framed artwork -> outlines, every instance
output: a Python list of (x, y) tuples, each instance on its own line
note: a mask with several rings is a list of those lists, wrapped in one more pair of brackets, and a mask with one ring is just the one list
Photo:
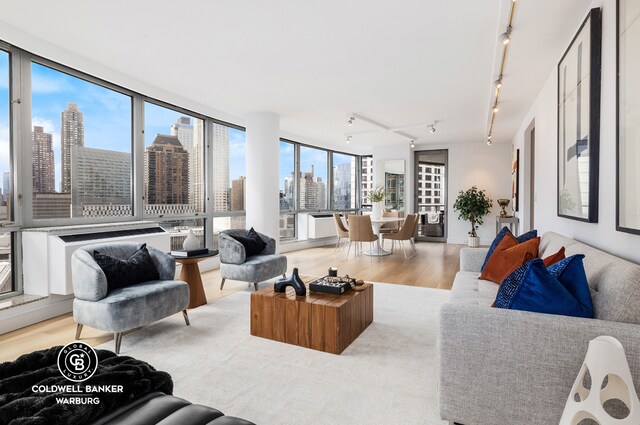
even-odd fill
[(519, 211), (519, 149), (516, 149), (515, 154), (515, 158), (512, 163), (511, 184), (512, 209), (515, 213)]
[(640, 235), (640, 166), (640, 100), (640, 62), (637, 55), (640, 50), (640, 3), (636, 0), (618, 0), (617, 25), (618, 40), (617, 61), (618, 72), (617, 89), (617, 186), (617, 209), (616, 230)]
[(601, 8), (596, 8), (591, 10), (558, 64), (558, 139), (557, 214), (561, 217), (593, 223), (598, 222), (599, 148), (600, 118), (601, 51), (602, 26), (601, 21)]

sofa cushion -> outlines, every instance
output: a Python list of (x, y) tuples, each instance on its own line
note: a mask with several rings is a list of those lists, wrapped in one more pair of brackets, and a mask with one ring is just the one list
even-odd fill
[(565, 249), (563, 246), (559, 251), (544, 258), (543, 262), (546, 267), (550, 267), (550, 266), (559, 262), (560, 261), (565, 259)]
[(499, 285), (489, 281), (479, 279), (479, 273), (475, 272), (461, 271), (456, 274), (452, 289), (450, 302), (458, 304), (475, 305), (484, 306), (488, 307), (492, 304), (496, 297)]
[(265, 248), (267, 244), (254, 229), (253, 227), (247, 232), (246, 236), (241, 236), (237, 235), (232, 237), (242, 244), (245, 249), (247, 257), (260, 254)]
[[(508, 234), (513, 236), (510, 230), (507, 226), (504, 226), (498, 233), (491, 244), (487, 253), (485, 259), (481, 268), (481, 272), (483, 271), (489, 259), (497, 247), (504, 237)], [(527, 241), (538, 236), (537, 234), (537, 230), (532, 230), (515, 238), (519, 244)]]
[(526, 263), (505, 279), (500, 288), (493, 307), (542, 313), (591, 318), (593, 317), (593, 308), (582, 260), (584, 255), (574, 255), (548, 268), (544, 264), (542, 259), (535, 259)]
[(186, 309), (189, 302), (189, 287), (185, 282), (172, 280), (166, 281), (156, 280), (116, 289), (108, 293), (106, 297), (98, 301), (88, 301), (74, 298), (73, 314), (75, 322), (110, 332), (119, 332), (145, 325)]
[(522, 243), (518, 243), (517, 239), (508, 232), (503, 238), (494, 251), (481, 274), (480, 278), (494, 282), (500, 283), (515, 270), (527, 261), (538, 257), (538, 247), (540, 240), (539, 236)]
[(159, 274), (145, 244), (143, 242), (142, 246), (127, 258), (121, 258), (104, 254), (96, 250), (93, 253), (94, 259), (103, 271), (107, 280), (108, 291), (130, 285), (159, 279)]

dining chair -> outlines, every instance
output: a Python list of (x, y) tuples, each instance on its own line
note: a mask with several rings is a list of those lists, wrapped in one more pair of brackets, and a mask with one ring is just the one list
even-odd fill
[(341, 217), (339, 213), (333, 213), (335, 227), (336, 229), (337, 239), (336, 246), (334, 252), (335, 253), (340, 245), (341, 239), (344, 238), (349, 238), (349, 233), (348, 229), (344, 224)]
[[(390, 223), (386, 223), (381, 226), (380, 233), (390, 233), (397, 232), (399, 229), (399, 223), (398, 221)], [(397, 211), (384, 211), (383, 214), (383, 218), (399, 218), (399, 212)]]
[(378, 237), (374, 234), (372, 226), (371, 217), (368, 215), (351, 215), (350, 217), (348, 229), (349, 235), (349, 246), (347, 252), (347, 259), (348, 259), (352, 242), (356, 242), (356, 255), (358, 244), (365, 242), (370, 242), (370, 249), (373, 249), (373, 242), (377, 241)]
[(406, 217), (400, 229), (397, 233), (388, 233), (383, 235), (383, 241), (388, 239), (393, 241), (392, 252), (396, 241), (398, 241), (402, 247), (405, 260), (407, 257), (405, 247), (403, 242), (408, 240), (413, 249), (414, 255), (418, 254), (417, 253), (413, 244), (411, 244), (411, 239), (414, 233), (415, 223), (417, 218), (417, 214), (410, 214), (406, 216)]

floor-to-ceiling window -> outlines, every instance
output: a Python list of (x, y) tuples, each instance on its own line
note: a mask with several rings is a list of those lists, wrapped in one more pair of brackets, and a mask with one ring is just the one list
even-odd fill
[(360, 180), (361, 192), (360, 190), (361, 206), (364, 208), (371, 208), (371, 203), (368, 197), (374, 188), (373, 169), (373, 156), (363, 156), (359, 159), (361, 159)]
[(333, 152), (332, 155), (332, 164), (333, 168), (332, 177), (332, 209), (337, 210), (348, 210), (357, 208), (357, 195), (358, 191), (357, 184), (357, 178), (356, 156)]
[(304, 146), (299, 146), (299, 176), (297, 184), (298, 186), (299, 210), (309, 210), (314, 211), (327, 209), (328, 191), (327, 185), (328, 179), (328, 151)]
[[(0, 171), (2, 175), (2, 190), (0, 194), (0, 223), (7, 223), (12, 220), (12, 163), (11, 159), (12, 149), (10, 114), (10, 53), (4, 50), (0, 50)], [(1, 231), (0, 236), (0, 295), (12, 292), (15, 288), (13, 275), (14, 270), (13, 263), (14, 256), (13, 251), (15, 233), (10, 231)]]
[(296, 216), (294, 211), (297, 209), (296, 202), (296, 164), (295, 155), (296, 147), (294, 143), (280, 140), (280, 145), (279, 160), (280, 164), (279, 181), (279, 206), (280, 210), (279, 231), (279, 235), (281, 240), (294, 239), (296, 236)]

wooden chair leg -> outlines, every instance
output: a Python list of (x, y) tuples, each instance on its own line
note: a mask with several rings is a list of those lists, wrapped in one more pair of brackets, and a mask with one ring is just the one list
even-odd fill
[(83, 328), (83, 325), (81, 324), (77, 324), (76, 332), (75, 337), (76, 340), (79, 340), (80, 338), (81, 332)]
[(224, 284), (226, 280), (226, 278), (222, 278), (221, 284), (220, 286), (220, 290), (223, 290)]
[(190, 322), (187, 311), (186, 309), (182, 311), (186, 325), (189, 326), (190, 324)]

